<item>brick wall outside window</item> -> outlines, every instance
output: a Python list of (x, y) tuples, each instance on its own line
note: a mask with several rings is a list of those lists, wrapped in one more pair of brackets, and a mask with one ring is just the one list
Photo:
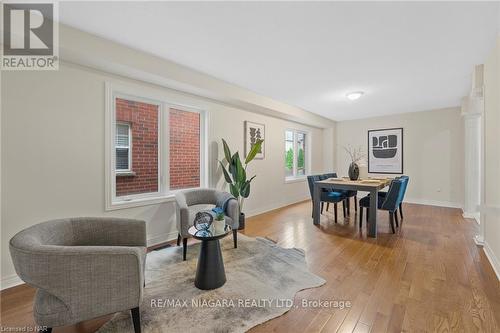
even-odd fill
[(116, 196), (121, 196), (133, 194), (156, 192), (158, 191), (158, 107), (157, 105), (117, 98), (116, 101), (116, 121), (129, 123), (131, 125), (132, 143), (132, 164), (131, 171), (135, 173), (133, 176), (116, 176)]
[(174, 109), (170, 109), (169, 113), (170, 131), (170, 189), (178, 189), (200, 187), (200, 113), (190, 112)]

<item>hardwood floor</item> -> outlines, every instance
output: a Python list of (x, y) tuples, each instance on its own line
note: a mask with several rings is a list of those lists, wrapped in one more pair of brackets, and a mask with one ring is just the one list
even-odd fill
[[(352, 306), (348, 308), (294, 308), (284, 315), (254, 328), (250, 332), (447, 332), (451, 331), (472, 332), (500, 332), (500, 284), (482, 250), (475, 245), (472, 239), (476, 226), (474, 221), (462, 219), (460, 210), (419, 205), (404, 204), (405, 219), (396, 235), (390, 234), (387, 212), (379, 212), (379, 237), (375, 239), (367, 238), (365, 227), (360, 233), (353, 207), (351, 207), (351, 218), (335, 224), (331, 210), (322, 215), (320, 227), (312, 226), (310, 202), (303, 202), (248, 219), (246, 229), (243, 233), (249, 236), (264, 236), (274, 240), (284, 247), (297, 247), (306, 250), (306, 260), (312, 271), (328, 281), (321, 287), (298, 292), (296, 302), (306, 299), (311, 300), (339, 300), (350, 301)], [(1, 323), (3, 327), (34, 325), (31, 312), (33, 289), (27, 286), (20, 286), (1, 292)], [(56, 328), (53, 332), (93, 332), (110, 317), (107, 316), (70, 327)]]

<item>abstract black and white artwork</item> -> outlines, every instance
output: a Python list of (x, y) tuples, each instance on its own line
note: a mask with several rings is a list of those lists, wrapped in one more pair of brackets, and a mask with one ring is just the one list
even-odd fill
[(391, 129), (369, 130), (368, 133), (368, 173), (395, 174), (403, 174), (403, 128), (389, 128)]
[[(265, 125), (248, 121), (245, 121), (245, 157), (249, 153), (253, 145), (260, 139), (265, 140), (265, 129)], [(265, 141), (264, 142), (261, 147), (261, 151), (256, 154), (255, 159), (264, 159), (265, 153)]]

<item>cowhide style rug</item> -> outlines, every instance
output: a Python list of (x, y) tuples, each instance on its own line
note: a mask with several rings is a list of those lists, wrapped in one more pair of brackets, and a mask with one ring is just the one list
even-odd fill
[[(295, 248), (285, 249), (266, 239), (260, 238), (251, 238), (238, 234), (238, 248), (234, 249), (231, 235), (221, 240), (227, 282), (220, 288), (207, 291), (197, 289), (194, 285), (196, 267), (200, 244), (196, 243), (188, 247), (187, 261), (182, 261), (182, 246), (162, 249), (148, 254), (146, 264), (146, 287), (144, 293), (144, 300), (140, 308), (142, 333), (177, 332), (244, 332), (257, 325), (284, 314), (291, 308), (294, 296), (298, 291), (323, 285), (325, 280), (310, 272), (306, 265), (304, 251)], [(130, 310), (116, 315), (97, 332), (104, 333), (133, 332)]]

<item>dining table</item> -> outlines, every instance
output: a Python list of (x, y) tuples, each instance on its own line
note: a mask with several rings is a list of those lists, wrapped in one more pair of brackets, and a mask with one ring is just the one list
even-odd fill
[(392, 178), (370, 178), (354, 180), (350, 180), (349, 178), (330, 178), (325, 180), (317, 181), (314, 184), (313, 199), (313, 225), (319, 225), (321, 212), (320, 208), (321, 198), (321, 192), (324, 190), (337, 190), (360, 191), (369, 192), (370, 196), (370, 202), (368, 218), (368, 236), (375, 238), (377, 237), (377, 220), (378, 198), (378, 191), (391, 184)]

